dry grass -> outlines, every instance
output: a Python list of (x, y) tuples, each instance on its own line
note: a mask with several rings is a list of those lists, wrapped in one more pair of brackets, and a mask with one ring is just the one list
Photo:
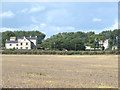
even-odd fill
[(118, 87), (118, 56), (116, 55), (97, 55), (92, 56), (86, 55), (82, 56), (78, 55), (71, 56), (67, 55), (4, 55), (2, 56), (3, 60), (3, 71), (2, 75), (3, 81), (3, 87), (8, 87), (17, 88), (15, 87), (21, 88), (25, 87), (25, 88), (29, 87), (30, 88), (62, 88), (60, 87), (67, 88), (80, 88), (107, 87)]

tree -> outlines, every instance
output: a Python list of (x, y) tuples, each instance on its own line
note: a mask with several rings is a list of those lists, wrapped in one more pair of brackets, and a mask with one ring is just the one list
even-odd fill
[(5, 45), (6, 40), (9, 40), (10, 37), (15, 36), (14, 32), (10, 31), (5, 31), (7, 32), (3, 32), (2, 35), (2, 46), (6, 46)]
[(89, 41), (89, 45), (93, 48), (94, 48), (95, 51), (95, 48), (99, 48), (99, 41), (103, 40), (104, 42), (105, 39), (103, 35), (99, 34), (94, 34), (96, 35), (91, 35)]
[[(75, 32), (71, 32), (69, 33), (65, 32), (63, 33), (59, 33), (55, 35), (52, 36), (44, 41), (41, 45), (46, 48), (51, 46), (50, 50), (51, 49), (52, 50), (56, 49), (54, 50), (65, 50), (63, 49), (72, 50), (85, 50), (84, 42), (85, 44), (84, 40), (87, 35), (83, 32), (77, 32), (73, 33)], [(47, 45), (44, 44), (48, 43), (47, 44)]]
[(9, 40), (11, 36), (12, 37), (13, 36), (19, 38), (26, 36), (27, 37), (32, 36), (33, 37), (37, 36), (38, 38), (38, 44), (41, 44), (43, 41), (45, 37), (45, 34), (42, 33), (38, 31), (12, 31), (14, 32), (10, 31), (5, 31), (7, 32), (2, 32), (2, 45), (4, 48), (6, 40), (6, 39)]

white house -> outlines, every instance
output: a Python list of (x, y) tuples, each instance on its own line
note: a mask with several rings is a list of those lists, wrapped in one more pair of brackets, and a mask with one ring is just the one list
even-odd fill
[(117, 50), (118, 48), (118, 46), (112, 46), (112, 50)]
[(95, 49), (90, 47), (92, 46), (85, 46), (86, 50), (93, 50)]
[[(99, 41), (99, 43), (100, 47), (98, 48), (94, 48), (97, 49), (101, 49), (103, 48), (99, 48), (103, 46), (104, 47), (104, 51), (105, 50), (109, 49), (110, 44), (109, 46), (109, 39), (105, 39), (107, 40), (102, 41), (104, 40)], [(86, 48), (86, 50), (93, 50), (95, 49), (90, 47), (92, 46), (85, 46)]]
[(105, 50), (109, 49), (110, 45), (109, 46), (109, 41), (111, 40), (107, 39), (106, 40), (102, 41), (104, 40), (99, 41), (99, 45), (102, 47), (103, 45)]
[(7, 49), (30, 49), (37, 48), (37, 37), (38, 36), (34, 37), (29, 36), (31, 37), (25, 37), (24, 35), (24, 37), (17, 39), (15, 38), (17, 37), (10, 37), (10, 40), (6, 40), (5, 47)]

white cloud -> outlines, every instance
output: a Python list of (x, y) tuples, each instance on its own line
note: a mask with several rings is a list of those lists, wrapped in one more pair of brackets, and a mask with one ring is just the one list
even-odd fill
[(9, 31), (14, 31), (18, 29), (14, 28), (9, 28), (4, 27), (0, 28), (1, 33), (2, 32)]
[(93, 18), (93, 22), (99, 22), (103, 20), (99, 18)]
[(107, 30), (111, 30), (118, 29), (118, 22), (116, 22), (110, 27), (106, 28)]
[(26, 8), (20, 11), (23, 13), (25, 13), (29, 10)]
[(45, 6), (41, 6), (38, 4), (36, 4), (34, 5), (30, 8), (25, 8), (20, 11), (22, 13), (33, 13), (43, 11), (47, 8)]
[(1, 15), (1, 17), (6, 18), (10, 18), (14, 16), (15, 14), (11, 11), (6, 11), (8, 12), (3, 12)]
[(114, 20), (114, 24), (109, 27), (102, 29), (102, 31), (109, 30), (113, 30), (118, 29), (118, 21), (116, 20)]
[(21, 30), (26, 31), (30, 31), (39, 30), (39, 27), (35, 25), (31, 25), (29, 26), (18, 28), (10, 28), (4, 27), (0, 28), (1, 33), (2, 32), (9, 31), (20, 31)]
[(38, 23), (38, 22), (35, 17), (32, 16), (31, 19), (33, 23)]
[[(100, 30), (94, 30), (93, 31), (95, 31), (96, 34), (97, 32), (97, 34), (102, 32), (103, 31), (110, 30), (114, 31), (112, 30), (118, 29), (118, 22), (116, 20), (115, 23), (110, 27), (104, 28)], [(93, 30), (89, 30), (90, 31), (92, 31)]]
[(44, 6), (36, 5), (38, 6), (33, 6), (29, 11), (28, 13), (32, 13), (41, 11), (45, 10), (45, 7)]
[(30, 31), (39, 30), (39, 32), (42, 28), (41, 25), (44, 26), (47, 24), (42, 25), (44, 24), (37, 25), (33, 24), (31, 24), (31, 25), (18, 28), (10, 28), (4, 27), (0, 28), (1, 33), (2, 32), (9, 31), (20, 31), (21, 30), (26, 31)]
[(60, 31), (61, 32), (66, 31), (70, 31), (73, 30), (71, 31), (75, 30), (75, 28), (70, 26), (63, 27), (55, 26), (51, 26), (53, 27), (49, 27), (51, 28), (55, 31)]
[(69, 20), (70, 15), (68, 11), (65, 9), (52, 9), (54, 10), (49, 10), (46, 14), (46, 19), (48, 23), (54, 23), (52, 22), (57, 23), (63, 22), (63, 24), (65, 20)]
[[(32, 24), (29, 26), (27, 26), (19, 28), (5, 28), (7, 27), (0, 28), (0, 29), (2, 32), (7, 31), (18, 31), (22, 30), (27, 31), (36, 31), (37, 30), (41, 32), (46, 34), (46, 35), (50, 36), (54, 34), (65, 32), (68, 32), (75, 31), (75, 28), (71, 26), (66, 26), (62, 27), (58, 26), (54, 26), (48, 25), (44, 23), (42, 23), (38, 25)], [(47, 36), (46, 38), (48, 38)]]
[(25, 29), (28, 30), (38, 30), (44, 32), (48, 33), (46, 32), (53, 32), (51, 33), (58, 32), (62, 32), (67, 31), (65, 32), (70, 31), (74, 31), (76, 29), (74, 27), (70, 26), (61, 27), (59, 26), (54, 26), (48, 25), (44, 23), (39, 24), (41, 25), (35, 25), (33, 24), (28, 27), (24, 27), (24, 31)]
[(45, 23), (41, 23), (40, 26), (41, 27), (46, 27), (46, 24)]

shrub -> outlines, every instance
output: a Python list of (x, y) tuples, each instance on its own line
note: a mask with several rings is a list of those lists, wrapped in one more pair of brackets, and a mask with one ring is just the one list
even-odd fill
[(100, 55), (105, 54), (105, 55), (109, 54), (113, 54), (117, 55), (120, 54), (120, 51), (115, 51), (117, 50), (111, 51), (47, 51), (33, 50), (13, 50), (15, 51), (11, 50), (4, 50), (3, 49), (2, 54), (36, 54), (41, 55), (45, 54), (46, 56), (46, 54), (50, 55), (48, 54), (52, 55), (50, 54), (55, 55)]

